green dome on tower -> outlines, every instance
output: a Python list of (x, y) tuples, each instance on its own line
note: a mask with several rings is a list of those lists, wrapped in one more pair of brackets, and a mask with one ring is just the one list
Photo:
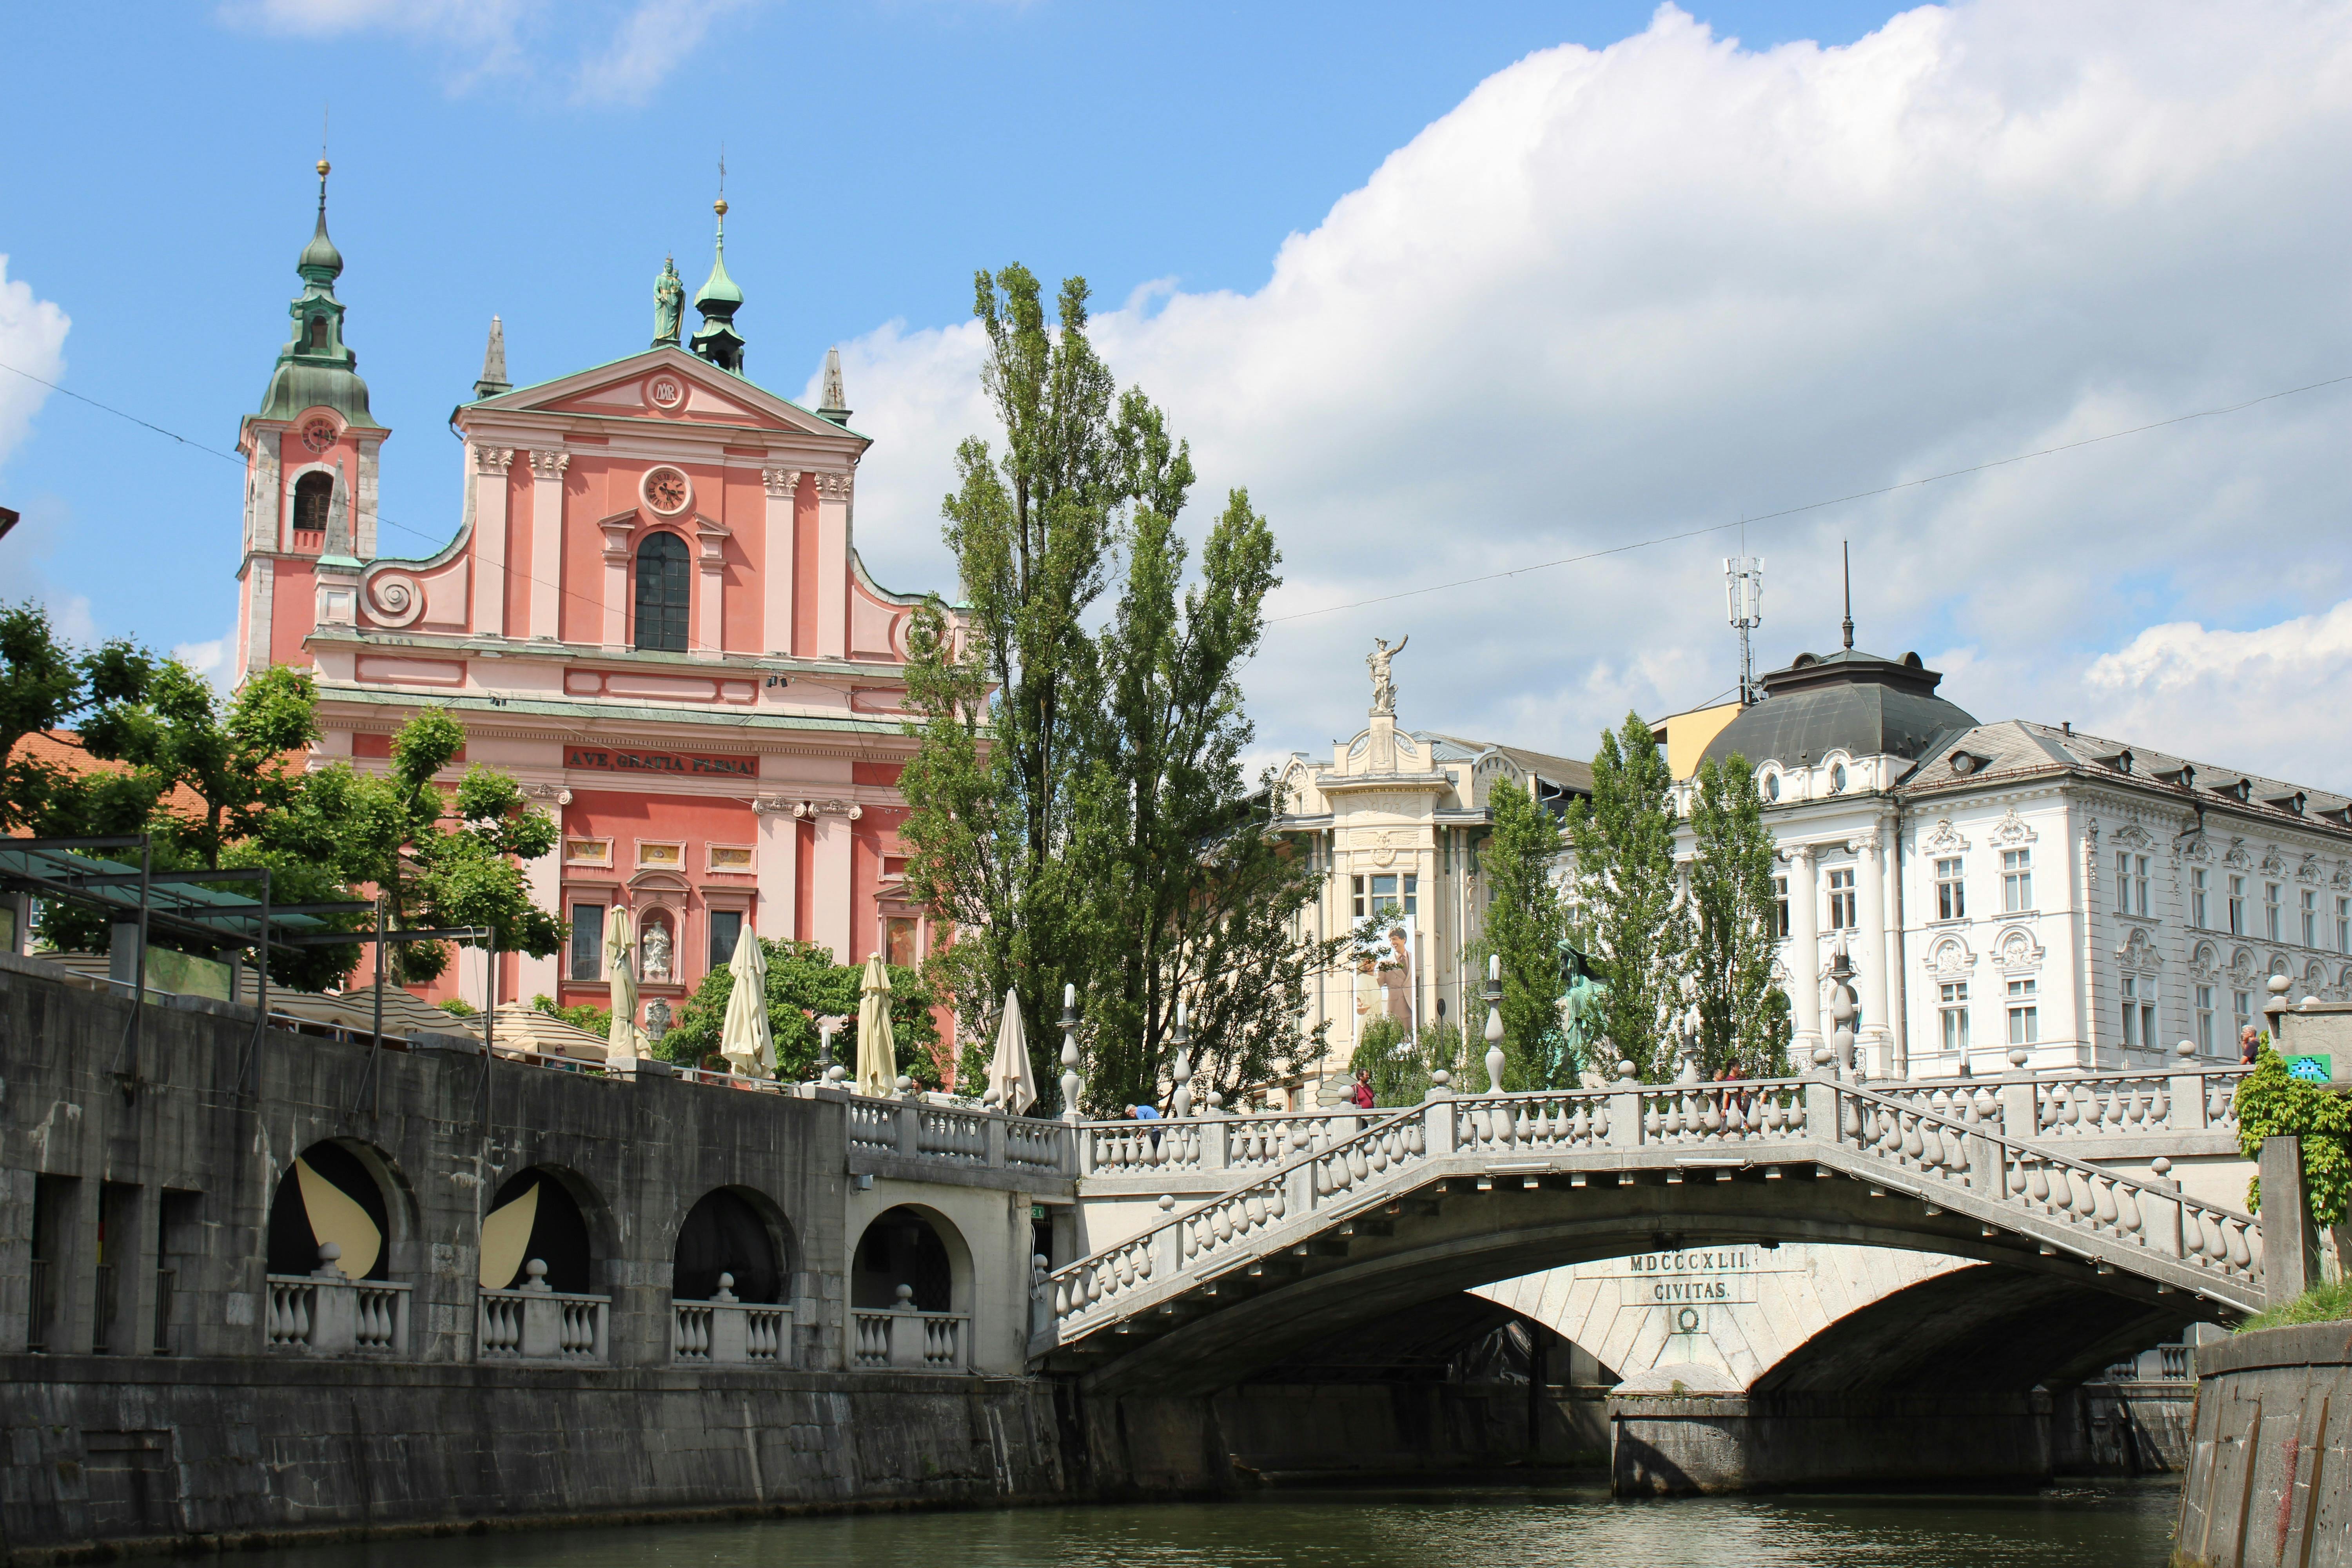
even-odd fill
[(322, 405), (337, 411), (351, 426), (382, 428), (371, 415), (367, 384), (355, 374), (356, 356), (343, 340), (344, 308), (331, 289), (344, 261), (329, 236), (325, 214), (328, 163), (323, 158), (317, 165), (320, 180), (319, 209), (313, 235), (298, 258), (297, 269), (305, 285), (289, 307), (295, 326), (292, 337), (283, 348), (257, 417), (290, 421), (307, 408)]

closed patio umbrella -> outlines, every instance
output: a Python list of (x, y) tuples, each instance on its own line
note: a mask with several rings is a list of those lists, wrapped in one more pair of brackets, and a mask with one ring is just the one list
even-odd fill
[(604, 940), (604, 958), (609, 976), (612, 1016), (608, 1037), (611, 1060), (633, 1059), (645, 1055), (645, 1038), (635, 1021), (638, 991), (635, 964), (635, 932), (628, 910), (616, 904), (610, 911)]
[(897, 1071), (895, 1044), (889, 1009), (890, 984), (879, 954), (871, 956), (862, 977), (857, 1029), (857, 1092), (873, 1097), (889, 1097), (894, 1094)]
[(993, 1056), (988, 1069), (987, 1101), (1002, 1106), (1011, 1115), (1024, 1115), (1037, 1099), (1025, 1037), (1025, 1029), (1015, 991), (1008, 987)]
[(719, 1049), (738, 1072), (750, 1077), (773, 1078), (775, 1059), (765, 988), (767, 965), (764, 950), (748, 922), (742, 929), (730, 963), (731, 983)]

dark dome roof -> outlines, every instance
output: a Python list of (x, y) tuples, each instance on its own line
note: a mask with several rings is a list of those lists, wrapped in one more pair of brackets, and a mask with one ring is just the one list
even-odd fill
[(1737, 752), (1755, 766), (1772, 760), (1786, 764), (1815, 763), (1837, 750), (1857, 756), (1883, 753), (1915, 759), (1924, 755), (1938, 734), (1976, 726), (1975, 717), (1935, 694), (1941, 674), (1926, 668), (1915, 652), (1895, 661), (1848, 648), (1827, 656), (1801, 653), (1789, 667), (1762, 676), (1766, 697), (1737, 716), (1706, 748), (1704, 758), (1720, 760)]

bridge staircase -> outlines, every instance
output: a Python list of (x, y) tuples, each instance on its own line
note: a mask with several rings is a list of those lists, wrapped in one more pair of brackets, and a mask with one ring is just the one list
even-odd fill
[(1094, 1387), (1144, 1374), (1163, 1382), (1207, 1346), (1245, 1344), (1306, 1317), (1337, 1329), (1356, 1302), (1402, 1302), (1559, 1262), (1626, 1254), (1664, 1244), (1816, 1239), (1908, 1247), (2074, 1273), (2123, 1293), (2192, 1296), (2190, 1313), (2228, 1318), (2263, 1306), (2262, 1239), (2252, 1215), (2185, 1193), (2159, 1157), (2147, 1176), (2095, 1163), (2127, 1138), (2137, 1151), (2210, 1144), (2229, 1121), (2237, 1072), (1866, 1086), (1819, 1078), (1480, 1095), (1437, 1093), (1419, 1106), (1355, 1117), (1175, 1121), (1081, 1128), (1134, 1164), (1198, 1156), (1200, 1137), (1246, 1141), (1227, 1190), (1185, 1206), (1162, 1194), (1146, 1228), (1034, 1280), (1031, 1364), (1080, 1374)]

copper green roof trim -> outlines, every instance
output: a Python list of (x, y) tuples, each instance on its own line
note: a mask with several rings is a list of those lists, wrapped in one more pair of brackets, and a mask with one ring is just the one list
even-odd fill
[(326, 182), (329, 166), (324, 159), (319, 162), (320, 198), (314, 235), (299, 256), (297, 269), (305, 285), (289, 306), (294, 332), (283, 348), (257, 416), (265, 419), (290, 421), (310, 407), (323, 405), (335, 411), (352, 426), (383, 429), (371, 414), (367, 386), (355, 372), (356, 355), (343, 341), (343, 306), (332, 290), (344, 261), (329, 236), (326, 219)]

